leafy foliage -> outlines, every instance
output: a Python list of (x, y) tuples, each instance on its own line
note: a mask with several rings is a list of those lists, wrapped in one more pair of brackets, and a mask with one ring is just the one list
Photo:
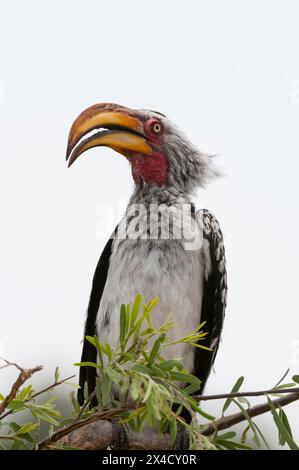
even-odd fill
[[(121, 409), (118, 416), (123, 425), (137, 431), (144, 431), (146, 426), (155, 427), (159, 433), (169, 432), (172, 442), (176, 439), (178, 429), (181, 425), (189, 432), (191, 449), (222, 449), (233, 450), (264, 446), (269, 447), (267, 440), (249, 413), (250, 403), (246, 397), (227, 397), (222, 409), (222, 417), (233, 406), (238, 408), (244, 416), (246, 426), (240, 437), (235, 431), (219, 432), (215, 429), (211, 434), (205, 435), (208, 424), (214, 421), (215, 417), (206, 413), (193, 394), (199, 390), (201, 382), (198, 378), (184, 370), (181, 358), (167, 360), (167, 349), (176, 343), (184, 343), (196, 347), (204, 347), (201, 342), (207, 334), (202, 330), (204, 323), (200, 324), (188, 335), (174, 340), (169, 332), (175, 327), (170, 315), (157, 329), (153, 325), (152, 320), (158, 297), (143, 305), (141, 296), (137, 295), (133, 305), (122, 305), (120, 310), (119, 337), (115, 347), (101, 343), (96, 336), (86, 338), (97, 349), (97, 362), (86, 362), (74, 364), (83, 367), (94, 367), (99, 371), (95, 391), (92, 396), (87, 396), (87, 390), (84, 390), (85, 402), (81, 408), (73, 392), (69, 393), (73, 409), (69, 417), (64, 418), (55, 405), (55, 397), (48, 397), (40, 403), (37, 397), (44, 395), (67, 380), (59, 381), (59, 368), (54, 369), (54, 383), (43, 391), (35, 392), (30, 384), (20, 389), (8, 405), (5, 414), (0, 415), (0, 447), (7, 449), (37, 448), (40, 440), (40, 427), (42, 422), (47, 422), (50, 437), (54, 431), (79, 419), (90, 417), (95, 413)], [(270, 396), (267, 396), (268, 402), (278, 434), (279, 445), (288, 445), (290, 449), (297, 449), (286, 413), (282, 408), (276, 409)], [(282, 383), (288, 374), (289, 369), (274, 387), (274, 396), (278, 396), (280, 390), (299, 384), (299, 375), (293, 376), (292, 382)], [(15, 415), (19, 416), (25, 410), (32, 417), (22, 425), (20, 419), (12, 420)], [(232, 393), (240, 392), (245, 377), (239, 377), (232, 389)], [(189, 425), (180, 415), (183, 409), (187, 410), (192, 419)], [(95, 394), (99, 405), (92, 408), (90, 404)], [(0, 394), (0, 403), (6, 398)]]

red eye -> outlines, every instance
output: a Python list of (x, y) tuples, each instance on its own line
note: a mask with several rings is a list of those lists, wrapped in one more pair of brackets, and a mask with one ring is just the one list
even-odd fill
[(145, 129), (147, 133), (153, 136), (160, 136), (163, 132), (163, 128), (162, 124), (159, 120), (155, 119), (149, 119), (145, 124)]

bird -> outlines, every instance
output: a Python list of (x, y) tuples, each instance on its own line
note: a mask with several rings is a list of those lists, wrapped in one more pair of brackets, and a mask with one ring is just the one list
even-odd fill
[[(84, 331), (81, 362), (96, 362), (96, 350), (85, 338), (96, 334), (101, 342), (113, 346), (119, 335), (119, 313), (121, 304), (132, 303), (139, 292), (145, 299), (160, 298), (153, 320), (159, 327), (171, 312), (175, 327), (171, 332), (174, 338), (183, 337), (204, 321), (207, 334), (201, 344), (212, 350), (202, 349), (183, 343), (167, 348), (166, 358), (181, 358), (185, 369), (200, 379), (203, 392), (219, 347), (227, 300), (227, 279), (224, 240), (218, 221), (208, 209), (196, 209), (193, 199), (195, 192), (221, 174), (214, 162), (214, 157), (202, 152), (163, 113), (145, 109), (133, 109), (113, 103), (99, 103), (85, 109), (74, 121), (69, 132), (66, 156), (69, 167), (90, 148), (105, 146), (124, 156), (130, 164), (134, 187), (126, 212), (127, 236), (117, 237), (123, 223), (119, 224), (108, 241), (98, 261), (93, 278)], [(80, 367), (78, 402), (84, 404), (84, 387), (87, 383), (88, 395), (94, 391), (96, 382), (95, 367)], [(190, 240), (193, 233), (198, 233), (200, 243), (191, 244)], [(157, 217), (149, 217), (152, 208), (162, 208)], [(166, 221), (170, 220), (167, 237), (163, 237)], [(174, 236), (181, 219), (181, 236)], [(184, 219), (183, 212), (189, 207), (191, 216)], [(151, 229), (157, 236), (151, 236)]]

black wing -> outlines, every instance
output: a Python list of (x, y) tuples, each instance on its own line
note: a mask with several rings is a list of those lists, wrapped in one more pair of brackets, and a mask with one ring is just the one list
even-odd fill
[(227, 278), (226, 269), (225, 252), (222, 233), (218, 222), (212, 214), (206, 210), (201, 211), (202, 219), (204, 248), (207, 253), (207, 267), (203, 288), (203, 296), (201, 316), (201, 322), (206, 321), (203, 330), (208, 333), (205, 339), (199, 343), (212, 349), (212, 351), (208, 351), (198, 348), (196, 350), (194, 374), (202, 381), (201, 392), (203, 391), (218, 350), (225, 312), (227, 292)]
[[(81, 362), (96, 362), (97, 356), (96, 349), (86, 340), (85, 336), (94, 336), (96, 333), (96, 319), (101, 299), (105, 285), (109, 266), (109, 262), (112, 248), (113, 238), (110, 238), (107, 243), (101, 255), (97, 265), (93, 279), (91, 294), (87, 311), (87, 315), (84, 332), (83, 349), (82, 351)], [(88, 396), (92, 393), (95, 388), (96, 378), (96, 369), (93, 367), (87, 367), (80, 367), (79, 380), (78, 401), (81, 406), (84, 402), (84, 390), (85, 382), (87, 382), (88, 392)], [(92, 403), (96, 405), (96, 400)]]

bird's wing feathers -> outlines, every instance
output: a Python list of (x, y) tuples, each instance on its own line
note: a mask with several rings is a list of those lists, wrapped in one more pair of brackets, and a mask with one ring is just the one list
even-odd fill
[(196, 349), (194, 373), (202, 382), (201, 391), (202, 392), (214, 361), (218, 350), (225, 312), (227, 291), (227, 282), (225, 252), (222, 233), (218, 222), (214, 216), (207, 210), (201, 211), (203, 228), (203, 243), (206, 265), (201, 316), (201, 322), (206, 321), (203, 330), (208, 333), (205, 339), (199, 343), (208, 347), (213, 351), (208, 351), (198, 348)]
[[(98, 262), (94, 275), (89, 303), (87, 311), (87, 315), (84, 332), (83, 349), (82, 351), (81, 362), (96, 362), (96, 349), (86, 340), (86, 336), (94, 336), (96, 333), (96, 319), (101, 299), (105, 285), (109, 266), (109, 262), (112, 248), (113, 238), (110, 238), (105, 247)], [(88, 396), (95, 389), (96, 369), (93, 367), (87, 367), (80, 367), (79, 382), (80, 387), (78, 391), (78, 400), (81, 406), (84, 402), (84, 388), (85, 382), (87, 382), (88, 388)]]

